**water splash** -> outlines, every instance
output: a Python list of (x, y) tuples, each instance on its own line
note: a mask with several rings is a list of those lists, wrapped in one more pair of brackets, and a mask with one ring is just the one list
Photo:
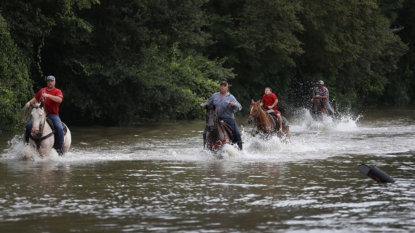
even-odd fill
[(359, 130), (357, 123), (359, 120), (359, 119), (363, 117), (362, 115), (357, 115), (359, 116), (355, 117), (351, 115), (340, 115), (336, 125), (335, 130), (340, 131), (346, 131), (350, 132), (351, 131), (355, 131)]
[(296, 110), (293, 118), (291, 121), (291, 131), (306, 131), (310, 130), (317, 131), (355, 131), (359, 130), (357, 123), (362, 116), (360, 115), (356, 117), (349, 112), (343, 113), (337, 115), (335, 120), (328, 116), (327, 117), (323, 117), (321, 121), (315, 121), (311, 115), (309, 110), (304, 108)]

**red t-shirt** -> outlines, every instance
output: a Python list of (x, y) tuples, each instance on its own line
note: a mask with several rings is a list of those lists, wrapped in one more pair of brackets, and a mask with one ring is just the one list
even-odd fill
[[(270, 93), (268, 97), (265, 93), (262, 98), (262, 102), (264, 106), (266, 111), (270, 109), (268, 107), (273, 105), (275, 101), (276, 99), (277, 101), (277, 97), (274, 93)], [(276, 114), (281, 113), (277, 110), (277, 106), (274, 106), (273, 109)]]
[(42, 94), (45, 93), (55, 96), (61, 97), (63, 100), (63, 95), (61, 90), (56, 88), (53, 89), (49, 91), (46, 87), (41, 89), (40, 89), (38, 93), (35, 95), (35, 99), (38, 101), (43, 103), (46, 114), (54, 114), (59, 115), (59, 107), (60, 103), (56, 102), (49, 98), (46, 98), (42, 97)]

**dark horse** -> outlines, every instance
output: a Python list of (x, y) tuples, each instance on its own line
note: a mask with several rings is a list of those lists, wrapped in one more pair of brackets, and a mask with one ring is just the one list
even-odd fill
[(311, 114), (314, 120), (319, 121), (320, 121), (324, 118), (322, 117), (328, 117), (329, 115), (329, 113), (324, 103), (322, 98), (314, 98), (310, 101), (312, 102)]
[(229, 126), (225, 122), (221, 121), (217, 115), (217, 110), (216, 112), (215, 106), (209, 107), (211, 106), (205, 106), (206, 112), (206, 127), (205, 131), (207, 136), (204, 135), (204, 147), (210, 150), (215, 151), (222, 148), (226, 144), (231, 144), (233, 135)]
[[(283, 134), (279, 133), (279, 127), (278, 118), (266, 112), (262, 109), (261, 104), (261, 100), (256, 102), (252, 99), (249, 111), (248, 123), (250, 124), (255, 121), (256, 127), (256, 133), (263, 133), (267, 139), (269, 135), (272, 136), (276, 133), (280, 138)], [(288, 122), (285, 117), (281, 116), (282, 120), (283, 120), (282, 125), (282, 131), (288, 139), (290, 136), (290, 131), (289, 127)]]

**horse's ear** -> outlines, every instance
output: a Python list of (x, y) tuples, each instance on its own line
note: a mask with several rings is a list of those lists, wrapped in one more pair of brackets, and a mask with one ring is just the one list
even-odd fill
[(39, 106), (41, 108), (43, 108), (43, 104), (44, 105), (42, 101)]
[(262, 103), (261, 102), (261, 100), (259, 100), (255, 103), (258, 104)]
[(253, 104), (256, 102), (252, 99), (251, 102)]

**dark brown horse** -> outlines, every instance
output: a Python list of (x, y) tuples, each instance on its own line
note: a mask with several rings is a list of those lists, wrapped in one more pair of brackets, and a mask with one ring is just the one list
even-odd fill
[(205, 106), (206, 112), (206, 136), (204, 140), (204, 147), (210, 150), (215, 151), (220, 149), (226, 144), (230, 144), (232, 141), (232, 132), (230, 128), (224, 122), (219, 120), (217, 113), (214, 106), (213, 107)]
[(323, 119), (323, 117), (328, 117), (329, 115), (329, 113), (324, 103), (322, 98), (318, 98), (316, 97), (311, 100), (312, 103), (311, 114), (314, 120), (319, 121)]
[[(272, 135), (276, 134), (280, 137), (283, 135), (279, 134), (278, 135), (279, 127), (278, 118), (273, 116), (262, 109), (261, 104), (261, 100), (255, 102), (253, 99), (250, 106), (249, 111), (248, 123), (250, 124), (254, 121), (256, 125), (256, 129), (258, 133), (263, 133), (268, 139), (268, 136), (272, 136)], [(285, 117), (281, 116), (282, 120), (283, 120), (282, 125), (282, 131), (289, 139), (290, 135), (290, 131), (289, 127), (288, 122)]]

